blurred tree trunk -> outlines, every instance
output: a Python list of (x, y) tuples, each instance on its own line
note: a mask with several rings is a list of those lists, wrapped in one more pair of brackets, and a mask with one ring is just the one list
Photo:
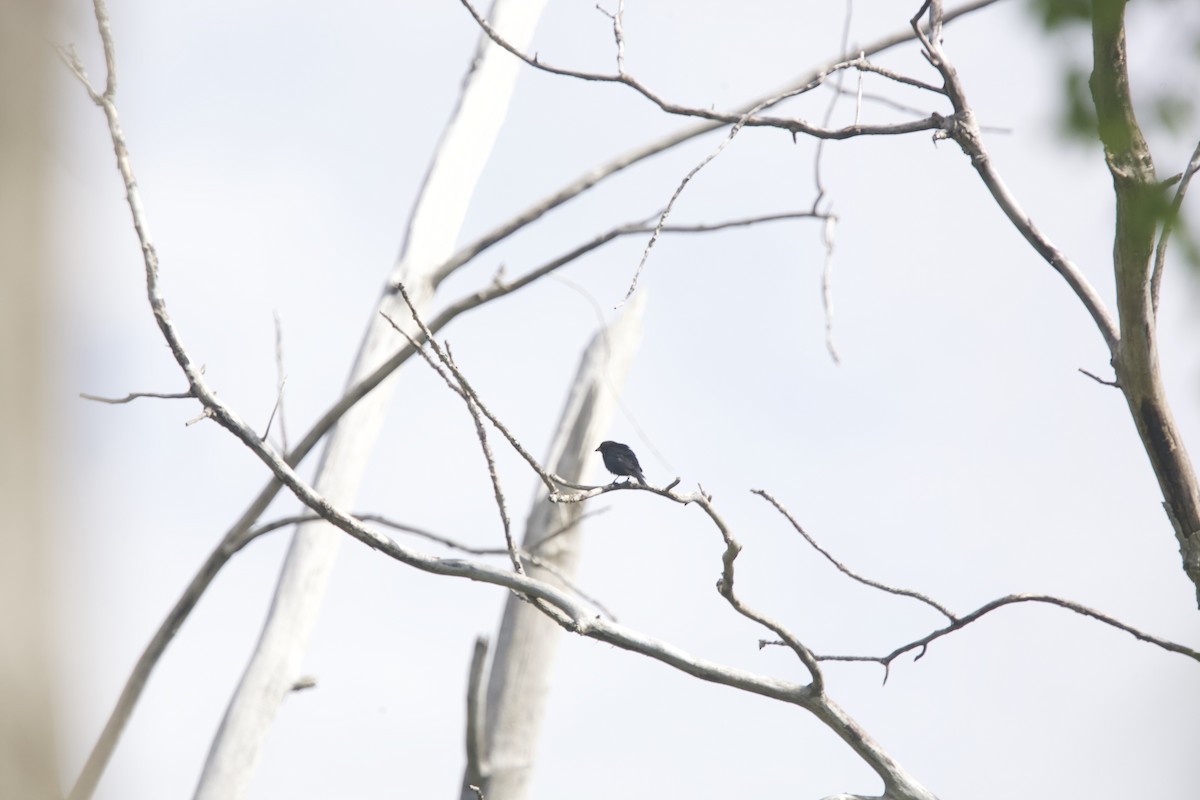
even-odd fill
[(6, 517), (0, 528), (0, 798), (38, 799), (60, 797), (56, 771), (48, 661), (47, 552), (53, 521), (48, 510), (73, 488), (48, 484), (51, 446), (48, 408), (53, 406), (48, 365), (55, 363), (48, 335), (49, 271), (42, 235), (46, 202), (44, 183), (49, 127), (48, 68), (57, 68), (46, 45), (53, 4), (32, 0), (7, 0), (0, 4), (0, 86), (0, 223), (0, 504)]

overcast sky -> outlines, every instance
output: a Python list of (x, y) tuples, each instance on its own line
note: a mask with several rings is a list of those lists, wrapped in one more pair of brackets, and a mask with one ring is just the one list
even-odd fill
[[(1111, 375), (1103, 340), (1075, 296), (1004, 219), (958, 147), (923, 134), (830, 143), (822, 166), (837, 225), (834, 333), (843, 362), (834, 365), (824, 346), (821, 227), (803, 219), (714, 235), (664, 237), (647, 260), (645, 335), (609, 437), (633, 445), (651, 483), (704, 484), (746, 548), (738, 562), (743, 599), (791, 627), (817, 653), (881, 654), (940, 625), (930, 609), (853, 584), (824, 563), (751, 488), (768, 489), (834, 554), (867, 576), (926, 592), (961, 613), (1007, 592), (1047, 592), (1092, 606), (1153, 634), (1200, 647), (1195, 604), (1151, 470), (1121, 395), (1076, 371)], [(478, 37), (473, 20), (454, 0), (329, 3), (112, 1), (122, 120), (160, 258), (167, 307), (213, 388), (250, 423), (264, 426), (275, 399), (273, 311), (282, 319), (287, 379), (286, 420), (293, 442), (339, 395)], [(72, 783), (137, 656), (198, 566), (268, 477), (265, 467), (216, 424), (183, 425), (199, 412), (189, 400), (89, 405), (78, 392), (181, 391), (186, 385), (156, 330), (145, 299), (142, 265), (102, 117), (63, 69), (55, 86), (62, 133), (51, 144), (61, 326), (58, 383), (63, 493), (58, 639), (63, 781)], [(1200, 665), (1059, 609), (1013, 606), (933, 645), (922, 661), (898, 660), (885, 687), (876, 665), (828, 665), (828, 691), (919, 781), (943, 798), (1189, 796), (1200, 725)], [(474, 636), (494, 633), (506, 593), (493, 587), (424, 575), (351, 542), (343, 548), (304, 667), (319, 687), (287, 699), (268, 741), (250, 796), (312, 798), (455, 797), (462, 771), (465, 678)], [(803, 711), (694, 680), (641, 657), (565, 634), (533, 787), (537, 798), (814, 796), (880, 787), (842, 742)], [(1084, 31), (1045, 37), (1013, 1), (946, 27), (945, 39), (1001, 172), (1034, 221), (1081, 267), (1111, 308), (1112, 192), (1099, 149), (1058, 135), (1063, 68), (1091, 51)], [(805, 672), (716, 595), (722, 540), (696, 510), (630, 491), (592, 500), (580, 583), (630, 626), (712, 660), (795, 681)], [(113, 800), (188, 796), (263, 620), (289, 534), (283, 531), (250, 546), (218, 578), (161, 661), (96, 796)], [(625, 293), (646, 241), (630, 238), (591, 254), (550, 279), (458, 320), (444, 332), (474, 386), (534, 454), (545, 452), (582, 348)], [(838, 52), (844, 11), (840, 2), (627, 2), (627, 70), (675, 102), (726, 109), (767, 92)], [(611, 156), (689, 123), (664, 116), (632, 91), (525, 71), (467, 221), (465, 242)], [(486, 547), (503, 541), (470, 417), (422, 362), (408, 362), (356, 506)], [(660, 210), (682, 177), (721, 141), (716, 133), (631, 170), (501, 245), (442, 285), (437, 308), (489, 282), (500, 263), (517, 275), (606, 230)], [(746, 129), (687, 186), (671, 221), (701, 223), (812, 206), (814, 144), (779, 131)], [(1200, 293), (1194, 270), (1175, 257), (1164, 280), (1160, 327), (1164, 377), (1185, 442), (1200, 452)], [(589, 0), (555, 0), (545, 14), (533, 47), (548, 63), (610, 72), (614, 68), (611, 27)], [(1197, 81), (1180, 29), (1135, 18), (1128, 47), (1139, 97)], [(855, 2), (850, 39), (861, 44), (905, 27), (918, 3)], [(89, 3), (62, 8), (57, 37), (76, 44), (94, 76), (103, 69)], [(497, 448), (514, 518), (523, 522), (537, 479), (513, 453)], [(1184, 169), (1200, 118), (1178, 136), (1151, 128), (1160, 176)], [(911, 43), (878, 60), (929, 82), (936, 78)], [(947, 108), (870, 76), (864, 86), (927, 111)], [(819, 121), (831, 95), (822, 89), (790, 107)], [(884, 123), (911, 116), (868, 101), (863, 118)], [(297, 509), (281, 498), (268, 519)], [(853, 119), (848, 99), (834, 121)], [(596, 457), (590, 479), (607, 480)]]

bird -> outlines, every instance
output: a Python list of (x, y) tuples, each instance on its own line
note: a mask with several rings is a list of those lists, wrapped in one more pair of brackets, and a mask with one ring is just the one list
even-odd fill
[(642, 485), (648, 485), (645, 479), (636, 455), (627, 445), (611, 441), (603, 441), (594, 452), (601, 452), (605, 468), (616, 477), (624, 476), (636, 479)]

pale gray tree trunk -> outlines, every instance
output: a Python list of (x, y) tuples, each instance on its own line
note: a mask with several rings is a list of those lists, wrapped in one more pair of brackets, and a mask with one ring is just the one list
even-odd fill
[(0, 83), (0, 229), (0, 507), (5, 515), (0, 527), (0, 797), (39, 800), (60, 797), (53, 732), (49, 658), (49, 573), (53, 509), (67, 500), (76, 488), (67, 484), (49, 485), (52, 447), (50, 415), (56, 403), (49, 393), (54, 355), (49, 318), (63, 324), (61, 303), (53, 306), (45, 237), (48, 202), (45, 195), (51, 102), (48, 68), (54, 66), (44, 42), (51, 40), (48, 23), (54, 12), (53, 4), (30, 0), (0, 3), (0, 74), (8, 78)]
[[(295, 532), (261, 637), (212, 744), (195, 796), (201, 800), (233, 800), (244, 796), (270, 726), (284, 697), (298, 679), (300, 666), (344, 534), (323, 522), (303, 524)], [(411, 217), (400, 257), (388, 278), (389, 287), (402, 280), (419, 312), (426, 310), (436, 287), (437, 269), (453, 253), (474, 187), (490, 154), (505, 116), (521, 63), (482, 38), (456, 110), (443, 135)], [(339, 508), (353, 508), (362, 475), (390, 403), (396, 376), (385, 381), (340, 420), (324, 451), (315, 481), (315, 489)], [(348, 386), (370, 373), (397, 350), (398, 336), (380, 316), (379, 310), (412, 328), (408, 309), (399, 294), (387, 289), (373, 311)], [(492, 12), (493, 25), (518, 48), (528, 47), (545, 2), (541, 0), (497, 0)]]
[[(478, 800), (472, 785), (479, 786), (487, 800), (519, 800), (527, 796), (555, 658), (563, 631), (558, 625), (528, 603), (510, 593), (502, 616), (483, 709), (470, 723), (483, 726), (482, 732), (467, 731), (478, 744), (469, 755), (461, 793), (462, 800)], [(597, 333), (584, 353), (544, 465), (563, 479), (578, 484), (597, 444), (604, 440), (640, 339), (642, 309), (645, 296), (644, 288), (631, 301), (613, 324)], [(553, 568), (553, 572), (526, 562), (528, 575), (563, 587), (556, 572), (570, 579), (576, 574), (580, 552), (581, 531), (577, 521), (583, 505), (549, 503), (545, 486), (539, 486), (527, 521), (522, 548)]]

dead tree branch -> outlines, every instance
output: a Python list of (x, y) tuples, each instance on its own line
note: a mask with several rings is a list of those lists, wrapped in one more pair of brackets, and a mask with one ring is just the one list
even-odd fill
[(966, 615), (954, 618), (951, 623), (920, 638), (900, 646), (884, 656), (817, 655), (818, 661), (870, 662), (882, 665), (885, 671), (884, 680), (886, 684), (892, 662), (902, 654), (915, 650), (919, 651), (913, 660), (918, 660), (924, 656), (930, 643), (972, 623), (994, 610), (1010, 605), (1027, 602), (1054, 605), (1093, 619), (1127, 633), (1142, 641), (1155, 645), (1167, 651), (1182, 655), (1200, 662), (1200, 652), (1180, 644), (1151, 635), (1101, 612), (1078, 603), (1049, 595), (1023, 594), (1011, 594), (991, 601)]
[[(278, 472), (225, 534), (162, 623), (136, 663), (70, 797), (75, 798), (90, 797), (153, 668), (193, 607), (231, 554), (243, 545), (247, 533), (285, 483)], [(104, 93), (94, 90), (77, 58), (63, 56), (92, 99), (105, 112), (114, 143), (119, 168), (126, 185), (131, 211), (146, 260), (149, 299), (161, 329), (169, 324), (156, 288), (157, 256), (144, 229), (144, 214), (132, 175), (113, 100), (117, 83), (111, 34), (103, 2), (94, 3), (104, 47), (107, 75)], [(661, 151), (720, 126), (723, 122), (706, 122), (681, 131), (597, 168), (448, 259), (438, 270), (439, 280), (479, 253), (605, 178)], [(350, 388), (345, 397), (322, 417), (281, 464), (289, 468), (297, 466), (346, 411), (370, 392), (415, 350), (407, 348)], [(508, 285), (501, 291), (485, 290), (463, 299), (434, 319), (432, 326), (435, 331), (447, 324), (454, 316), (520, 287), (537, 278), (529, 275), (529, 280)], [(863, 53), (869, 56), (914, 38), (911, 32), (902, 31), (863, 47)], [(947, 15), (947, 19), (988, 6), (996, 0), (980, 0)], [(195, 369), (185, 355), (172, 351), (189, 376)], [(813, 71), (810, 76), (826, 73), (834, 62)], [(675, 657), (669, 654), (662, 659), (671, 663)], [(809, 76), (799, 80), (800, 85), (812, 80)], [(170, 344), (178, 341), (163, 332)], [(702, 668), (696, 672), (707, 679)], [(197, 396), (190, 392), (180, 397)]]
[(1198, 143), (1184, 171), (1181, 175), (1178, 187), (1163, 221), (1161, 230), (1155, 252), (1154, 266), (1151, 278), (1151, 292), (1152, 310), (1157, 322), (1160, 289), (1168, 243), (1177, 221), (1191, 180), (1200, 168), (1200, 143)]
[(170, 399), (191, 399), (195, 396), (191, 392), (175, 393), (161, 393), (141, 392), (131, 393), (121, 398), (112, 398), (94, 395), (81, 392), (79, 395), (81, 399), (108, 404), (125, 404), (141, 398)]
[(628, 73), (608, 74), (586, 72), (552, 66), (524, 53), (505, 40), (474, 7), (469, 0), (460, 0), (478, 25), (493, 42), (528, 65), (548, 73), (590, 82), (624, 84), (640, 94), (668, 114), (698, 118), (731, 125), (780, 128), (796, 135), (803, 134), (817, 138), (838, 140), (866, 136), (902, 135), (924, 130), (940, 130), (946, 123), (940, 114), (934, 113), (922, 119), (883, 125), (854, 125), (832, 129), (813, 125), (799, 118), (760, 116), (756, 112), (820, 86), (828, 75), (845, 69), (862, 69), (902, 83), (940, 93), (938, 89), (913, 79), (904, 79), (888, 70), (874, 67), (862, 57), (843, 60), (831, 65), (804, 85), (790, 89), (758, 103), (748, 111), (734, 112), (720, 112), (705, 108), (685, 106), (668, 101)]
[(787, 509), (769, 493), (760, 489), (753, 489), (752, 493), (758, 495), (775, 507), (788, 521), (792, 526), (809, 544), (838, 570), (855, 581), (887, 593), (912, 598), (934, 609), (952, 622), (957, 620), (956, 616), (944, 606), (920, 592), (891, 586), (860, 575), (851, 570), (831, 555), (827, 550), (820, 546), (812, 536), (808, 534)]

